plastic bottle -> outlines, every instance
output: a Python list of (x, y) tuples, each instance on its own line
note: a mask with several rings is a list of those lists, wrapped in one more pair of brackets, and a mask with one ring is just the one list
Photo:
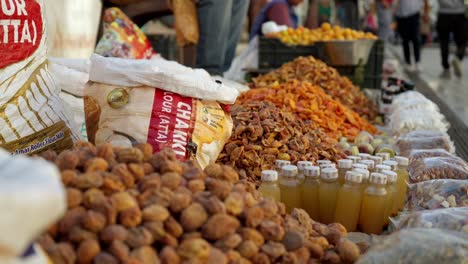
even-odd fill
[(361, 184), (362, 188), (362, 192), (364, 192), (365, 188), (368, 186), (369, 182), (370, 173), (367, 169), (357, 168), (353, 168), (352, 172), (353, 171), (354, 171), (358, 172), (362, 174), (362, 182)]
[(326, 164), (322, 164), (319, 166), (322, 170), (328, 168), (332, 168), (336, 169), (336, 164), (334, 163), (328, 163)]
[(372, 173), (370, 179), (370, 185), (366, 189), (363, 196), (362, 205), (360, 213), (360, 219), (361, 227), (363, 232), (369, 234), (374, 234), (378, 235), (382, 233), (383, 227), (383, 221), (385, 213), (386, 205), (387, 192), (385, 187), (387, 182), (387, 176), (383, 174), (377, 173)]
[(280, 189), (277, 183), (278, 177), (278, 173), (274, 170), (263, 170), (261, 178), (262, 182), (258, 190), (262, 193), (264, 197), (271, 197), (277, 201), (280, 202), (281, 200)]
[(382, 157), (383, 161), (389, 160), (390, 158), (390, 153), (383, 152), (381, 153), (376, 153), (376, 156)]
[(302, 185), (305, 179), (304, 173), (304, 169), (309, 166), (313, 166), (313, 163), (309, 161), (299, 161), (297, 162), (298, 172), (298, 180), (300, 185)]
[(368, 158), (372, 155), (365, 153), (359, 153), (358, 156), (362, 159), (360, 160), (365, 160), (370, 159)]
[(385, 170), (381, 173), (387, 176), (387, 197), (386, 214), (384, 220), (384, 224), (387, 225), (389, 224), (389, 217), (396, 215), (398, 212), (398, 205), (396, 200), (398, 192), (397, 179), (397, 173), (389, 170)]
[(383, 162), (383, 165), (386, 165), (391, 167), (391, 170), (397, 172), (398, 168), (398, 162), (393, 160), (387, 160)]
[(375, 172), (380, 173), (382, 173), (382, 171), (387, 170), (391, 170), (391, 167), (390, 166), (381, 164), (382, 165), (376, 165)]
[(301, 191), (302, 205), (304, 210), (306, 210), (310, 217), (315, 220), (319, 220), (319, 206), (320, 202), (319, 197), (320, 175), (320, 167), (316, 166), (309, 166), (304, 169), (305, 181), (301, 187)]
[(358, 156), (347, 156), (347, 159), (349, 159), (353, 161), (353, 164), (358, 163), (359, 159), (360, 160), (362, 159)]
[(396, 202), (397, 200), (398, 210), (402, 210), (404, 207), (409, 180), (408, 168), (409, 160), (408, 158), (399, 156), (395, 156), (395, 161), (398, 163), (397, 170), (398, 177), (397, 182), (397, 188), (398, 192)]
[(291, 165), (291, 162), (290, 161), (282, 160), (276, 160), (275, 163), (275, 168), (278, 173), (279, 177), (280, 180), (281, 177), (282, 167), (287, 165)]
[(353, 170), (354, 169), (356, 168), (368, 170), (368, 169), (367, 165), (359, 163), (356, 163), (352, 165)]
[(287, 165), (282, 167), (282, 178), (280, 182), (280, 186), (281, 198), (282, 201), (285, 205), (288, 212), (290, 212), (294, 208), (301, 208), (301, 194), (297, 177), (298, 170), (296, 166), (292, 165)]
[(338, 169), (328, 168), (321, 170), (320, 184), (319, 191), (319, 202), (320, 200), (319, 209), (319, 214), (320, 222), (327, 224), (333, 223), (335, 209), (336, 205), (337, 194), (340, 187), (338, 180)]
[(371, 173), (375, 172), (375, 164), (373, 160), (360, 160), (359, 163), (362, 164), (367, 165), (367, 167), (370, 172)]
[(342, 185), (346, 182), (345, 181), (346, 172), (352, 170), (353, 161), (349, 159), (340, 159), (342, 160), (338, 160), (338, 169), (339, 181), (340, 185)]
[(362, 176), (359, 172), (351, 171), (347, 171), (345, 176), (346, 180), (344, 185), (340, 187), (337, 197), (337, 201), (336, 205), (334, 222), (338, 222), (344, 226), (348, 232), (352, 232), (356, 230), (359, 218), (361, 205), (362, 195), (361, 190)]
[(377, 167), (377, 165), (381, 165), (383, 161), (383, 158), (378, 156), (370, 156), (369, 159), (374, 161), (374, 163)]
[(318, 165), (316, 166), (321, 166), (323, 164), (329, 164), (333, 163), (329, 160), (317, 160), (316, 164)]

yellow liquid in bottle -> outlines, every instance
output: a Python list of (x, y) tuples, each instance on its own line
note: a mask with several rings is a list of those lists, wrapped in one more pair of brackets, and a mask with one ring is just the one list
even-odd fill
[(338, 168), (338, 180), (340, 185), (344, 185), (345, 183), (345, 178), (346, 172), (351, 170), (351, 168)]
[(316, 179), (306, 179), (304, 183), (301, 187), (301, 191), (302, 205), (303, 209), (306, 210), (310, 217), (314, 220), (318, 220), (319, 218), (319, 186), (320, 184), (318, 178)]
[(285, 204), (287, 211), (287, 212), (291, 212), (293, 208), (302, 208), (301, 197), (301, 190), (299, 186), (298, 182), (295, 178), (287, 177), (283, 177), (282, 181), (280, 183), (281, 201)]
[(361, 196), (362, 198), (361, 189), (361, 184), (357, 183), (352, 183), (348, 182), (343, 185), (338, 191), (334, 222), (337, 222), (343, 225), (349, 231), (347, 232), (352, 232), (356, 230), (359, 218), (359, 214), (361, 205)]
[(280, 202), (281, 200), (281, 194), (280, 189), (276, 183), (277, 182), (262, 182), (258, 190), (261, 192), (264, 197), (270, 197), (274, 199), (275, 201)]
[(388, 225), (390, 223), (390, 219), (389, 218), (394, 215), (393, 211), (394, 207), (394, 205), (396, 205), (395, 201), (397, 192), (397, 189), (396, 182), (393, 184), (387, 185), (387, 192), (386, 207), (384, 219), (384, 225)]
[(371, 184), (366, 190), (364, 194), (360, 214), (360, 218), (361, 228), (364, 233), (371, 234), (380, 234), (382, 231), (384, 223), (383, 222), (386, 206), (387, 193), (384, 185), (379, 185)]
[(326, 181), (322, 179), (320, 183), (319, 192), (319, 199), (320, 203), (319, 208), (319, 217), (321, 222), (325, 224), (329, 224), (333, 222), (336, 205), (338, 191), (340, 187), (339, 183), (337, 179), (336, 180)]
[(403, 209), (405, 204), (407, 189), (407, 185), (409, 181), (409, 175), (407, 170), (407, 166), (399, 166), (397, 172), (398, 176), (397, 181), (397, 192), (396, 203), (398, 210), (398, 211)]

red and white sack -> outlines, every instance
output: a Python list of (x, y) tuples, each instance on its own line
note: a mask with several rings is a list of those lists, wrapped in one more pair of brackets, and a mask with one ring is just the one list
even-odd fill
[(64, 111), (58, 95), (61, 91), (55, 84), (48, 71), (46, 55), (46, 26), (43, 13), (43, 0), (1, 0), (0, 5), (0, 20), (2, 25), (0, 32), (0, 147), (14, 154), (31, 154), (40, 152), (49, 149), (60, 150), (71, 147), (76, 136), (72, 131), (70, 123)]

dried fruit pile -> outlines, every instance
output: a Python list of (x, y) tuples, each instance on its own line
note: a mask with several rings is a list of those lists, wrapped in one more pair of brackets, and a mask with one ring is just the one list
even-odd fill
[(333, 160), (334, 161), (344, 157), (343, 153), (335, 147), (337, 142), (328, 136), (315, 126), (313, 122), (308, 121), (304, 122), (294, 117), (292, 113), (284, 112), (272, 103), (267, 101), (257, 101), (234, 106), (231, 113), (234, 124), (233, 134), (217, 160), (226, 165), (234, 167), (239, 173), (242, 179), (247, 179), (258, 184), (261, 176), (261, 170), (274, 169), (274, 163), (276, 159), (288, 160), (294, 163), (300, 160), (315, 161), (321, 159)]
[(290, 215), (286, 215), (284, 205), (261, 197), (253, 184), (238, 180), (238, 174), (228, 166), (210, 165), (203, 171), (189, 162), (181, 164), (170, 150), (153, 155), (150, 145), (143, 145), (130, 149), (112, 148), (109, 144), (98, 147), (81, 143), (73, 149), (57, 155), (52, 152), (45, 153), (43, 157), (55, 162), (61, 171), (63, 182), (67, 188), (68, 210), (64, 217), (38, 240), (55, 264), (90, 263), (100, 264), (119, 263), (151, 264), (164, 263), (317, 263), (353, 263), (360, 257), (360, 248), (345, 238), (346, 230), (339, 224), (324, 225), (313, 221), (303, 210), (295, 209)]
[(329, 96), (320, 88), (307, 82), (292, 81), (274, 84), (261, 88), (252, 89), (241, 94), (236, 103), (240, 105), (253, 101), (268, 101), (272, 102), (279, 107), (283, 107), (286, 111), (291, 112), (304, 121), (311, 120), (327, 133), (331, 137), (335, 139), (342, 137), (346, 137), (352, 139), (361, 131), (367, 131), (373, 134), (378, 132), (376, 128), (366, 120), (362, 118), (357, 114)]
[(277, 83), (287, 82), (291, 80), (307, 81), (321, 88), (330, 96), (368, 120), (373, 121), (377, 115), (377, 106), (370, 100), (347, 78), (342, 76), (333, 68), (321, 61), (312, 57), (300, 57), (285, 64), (281, 67), (267, 74), (258, 77), (253, 80), (252, 87), (264, 87), (273, 85)]

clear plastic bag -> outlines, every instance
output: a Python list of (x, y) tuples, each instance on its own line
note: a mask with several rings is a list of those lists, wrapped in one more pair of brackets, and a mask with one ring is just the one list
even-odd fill
[(394, 110), (393, 112), (408, 110), (417, 110), (422, 111), (420, 110), (435, 112), (441, 112), (438, 106), (430, 100), (420, 93), (416, 91), (409, 91), (395, 97), (393, 100), (392, 107)]
[(409, 153), (408, 157), (411, 163), (413, 161), (431, 157), (455, 157), (455, 156), (444, 149), (412, 149)]
[(417, 211), (410, 212), (404, 213), (396, 220), (392, 218), (391, 220), (396, 229), (398, 230), (410, 228), (426, 228), (431, 229), (433, 228), (450, 230), (464, 233), (468, 235), (468, 207), (461, 207), (459, 208), (451, 208), (431, 210)]
[(468, 235), (463, 233), (437, 229), (412, 228), (395, 232), (371, 247), (367, 253), (356, 263), (361, 264), (391, 264), (395, 263), (402, 264), (426, 264), (430, 263), (445, 264), (465, 264), (468, 257)]
[(435, 180), (425, 181), (410, 185), (407, 192), (406, 209), (409, 210), (430, 210), (453, 207), (463, 207), (468, 206), (468, 180), (438, 179), (440, 180)]
[(468, 180), (468, 164), (460, 158), (454, 157), (431, 157), (418, 160), (411, 162), (408, 168), (410, 179), (412, 183), (436, 179), (451, 179)]
[(445, 149), (451, 153), (455, 153), (455, 148), (453, 143), (447, 133), (440, 133), (440, 136), (422, 137), (423, 136), (410, 137), (407, 135), (399, 138), (396, 142), (395, 147), (398, 153), (403, 156), (409, 156), (411, 150), (418, 149)]
[(411, 139), (424, 138), (443, 137), (448, 137), (447, 133), (441, 132), (442, 131), (424, 130), (417, 130), (408, 133), (403, 136), (404, 138)]
[(417, 130), (433, 130), (445, 132), (450, 128), (449, 123), (445, 119), (443, 115), (436, 111), (431, 111), (427, 109), (406, 109), (397, 111), (389, 117), (390, 119), (390, 125), (392, 129), (393, 134), (396, 135), (406, 134), (406, 133)]

